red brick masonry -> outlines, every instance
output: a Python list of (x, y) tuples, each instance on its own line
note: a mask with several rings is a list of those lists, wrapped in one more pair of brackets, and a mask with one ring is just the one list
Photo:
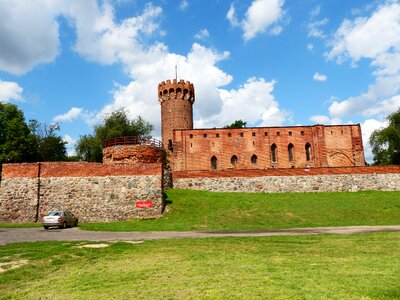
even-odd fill
[(236, 177), (252, 177), (275, 176), (299, 176), (330, 175), (357, 174), (387, 174), (400, 173), (400, 166), (367, 166), (365, 167), (338, 167), (324, 168), (294, 169), (289, 168), (287, 169), (277, 169), (255, 170), (240, 170), (236, 169), (226, 170), (204, 171), (179, 171), (173, 172), (173, 178), (203, 178)]
[[(133, 165), (127, 164), (107, 164), (84, 162), (46, 162), (41, 163), (40, 178), (55, 177), (82, 177), (105, 176), (116, 176), (159, 175), (162, 171), (162, 167), (161, 163), (147, 164), (137, 164)], [(38, 178), (38, 173), (39, 163), (21, 163), (19, 164), (3, 164), (2, 171), (2, 178)]]

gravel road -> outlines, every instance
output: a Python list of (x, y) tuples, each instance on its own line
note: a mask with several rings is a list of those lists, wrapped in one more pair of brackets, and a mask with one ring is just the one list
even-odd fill
[(224, 237), (249, 237), (272, 236), (295, 235), (332, 234), (361, 234), (375, 232), (387, 232), (400, 231), (400, 224), (393, 226), (358, 226), (336, 227), (301, 228), (270, 230), (246, 231), (215, 231), (211, 232), (177, 231), (141, 232), (116, 232), (86, 231), (78, 228), (58, 229), (45, 230), (39, 227), (31, 228), (0, 228), (0, 245), (5, 245), (10, 243), (44, 241), (133, 241), (163, 239), (184, 238), (201, 238)]

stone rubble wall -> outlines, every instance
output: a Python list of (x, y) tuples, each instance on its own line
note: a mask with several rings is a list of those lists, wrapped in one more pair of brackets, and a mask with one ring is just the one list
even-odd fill
[(393, 166), (391, 167), (362, 167), (330, 169), (330, 173), (325, 169), (317, 169), (303, 170), (295, 169), (262, 171), (256, 172), (243, 171), (225, 172), (208, 172), (208, 177), (205, 172), (185, 172), (174, 174), (174, 188), (179, 189), (185, 189), (202, 190), (226, 192), (324, 192), (349, 191), (351, 192), (365, 190), (383, 190), (387, 191), (400, 190), (400, 166)]
[[(100, 176), (84, 176), (88, 170), (82, 167), (82, 163), (43, 163), (41, 168), (39, 210), (39, 217), (45, 215), (48, 211), (64, 209), (72, 211), (82, 221), (98, 222), (111, 221), (121, 221), (136, 218), (159, 217), (162, 213), (163, 198), (162, 179), (162, 169), (161, 164), (149, 165), (144, 169), (140, 166), (105, 166), (86, 163), (90, 173), (101, 174)], [(38, 198), (37, 194), (38, 188), (38, 164), (9, 164), (3, 166), (3, 176), (0, 189), (0, 222), (15, 223), (34, 222), (35, 218)], [(152, 208), (136, 208), (136, 202), (152, 202)], [(50, 176), (48, 175), (63, 174), (60, 176)], [(119, 175), (124, 173), (129, 175)]]

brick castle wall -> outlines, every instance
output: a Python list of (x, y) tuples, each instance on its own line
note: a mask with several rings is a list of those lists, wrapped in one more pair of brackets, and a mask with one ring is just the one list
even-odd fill
[(250, 170), (231, 170), (209, 171), (190, 171), (174, 172), (173, 176), (174, 188), (231, 192), (321, 192), (344, 191), (375, 190), (400, 190), (400, 166), (389, 166), (387, 167), (354, 167), (332, 168), (290, 169)]
[[(68, 209), (78, 216), (81, 221), (120, 221), (140, 217), (156, 217), (161, 215), (163, 202), (162, 177), (162, 163), (129, 165), (125, 164), (105, 165), (94, 163), (81, 163), (63, 162), (61, 163), (41, 163), (40, 176), (39, 217), (51, 210), (60, 209)], [(38, 198), (38, 163), (25, 164), (4, 164), (0, 192), (0, 222), (7, 222), (18, 223), (35, 221)], [(152, 208), (136, 208), (137, 202), (151, 202)]]
[[(314, 126), (275, 127), (228, 129), (214, 129), (174, 130), (174, 147), (172, 157), (174, 171), (195, 170), (211, 170), (214, 166), (217, 170), (238, 169), (253, 169), (288, 168), (365, 166), (360, 125), (346, 125), (330, 126), (316, 125)], [(275, 156), (271, 153), (275, 146)], [(214, 158), (215, 165), (211, 166)]]

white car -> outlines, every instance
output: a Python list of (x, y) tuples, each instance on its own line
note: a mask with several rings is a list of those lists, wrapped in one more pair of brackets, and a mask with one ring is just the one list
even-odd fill
[(43, 217), (41, 222), (43, 226), (46, 231), (50, 227), (58, 227), (64, 229), (69, 226), (70, 227), (79, 225), (78, 224), (78, 218), (73, 215), (70, 211), (52, 211), (48, 213), (48, 215)]

